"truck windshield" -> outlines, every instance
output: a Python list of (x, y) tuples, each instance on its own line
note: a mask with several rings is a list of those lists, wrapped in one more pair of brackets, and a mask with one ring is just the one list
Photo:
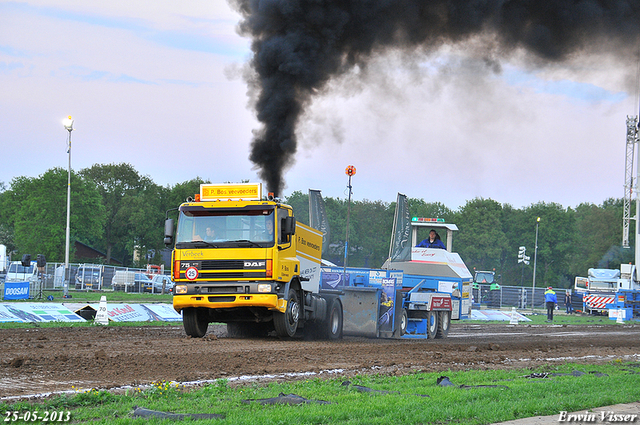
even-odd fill
[(494, 274), (490, 272), (477, 272), (475, 278), (475, 282), (478, 283), (486, 283), (490, 284), (494, 282)]
[(180, 211), (176, 236), (176, 248), (205, 248), (254, 247), (263, 248), (274, 246), (274, 209), (262, 209), (237, 211), (206, 209), (185, 209)]
[(9, 269), (9, 273), (21, 273), (31, 274), (33, 271), (33, 265), (26, 267), (20, 264), (14, 263), (10, 265)]

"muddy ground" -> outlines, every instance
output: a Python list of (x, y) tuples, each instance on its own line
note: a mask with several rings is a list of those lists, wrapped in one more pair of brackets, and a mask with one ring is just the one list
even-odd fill
[[(253, 380), (296, 379), (285, 373), (314, 372), (326, 377), (371, 373), (403, 375), (417, 370), (430, 371), (518, 368), (572, 361), (582, 363), (606, 362), (616, 358), (632, 361), (640, 361), (640, 325), (582, 326), (478, 325), (453, 323), (449, 337), (443, 340), (388, 340), (346, 337), (338, 342), (294, 340), (281, 340), (277, 338), (245, 339), (227, 338), (225, 327), (210, 325), (209, 332), (203, 339), (188, 338), (181, 327), (92, 327), (13, 329), (0, 330), (2, 345), (0, 352), (0, 397), (34, 394), (78, 388), (110, 388), (169, 380), (184, 382), (222, 378), (232, 378), (248, 375), (261, 377)], [(280, 375), (271, 378), (263, 375)]]

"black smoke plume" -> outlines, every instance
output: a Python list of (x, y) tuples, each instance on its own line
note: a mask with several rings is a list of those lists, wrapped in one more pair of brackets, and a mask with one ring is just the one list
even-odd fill
[(250, 63), (256, 77), (249, 82), (257, 94), (255, 109), (262, 128), (255, 131), (250, 158), (260, 169), (260, 175), (266, 181), (269, 190), (279, 194), (283, 188), (283, 171), (293, 163), (296, 150), (296, 128), (302, 113), (314, 94), (325, 86), (329, 80), (358, 66), (364, 68), (371, 55), (390, 49), (416, 50), (427, 53), (447, 44), (459, 44), (481, 35), (492, 42), (490, 63), (508, 57), (517, 51), (524, 51), (533, 62), (541, 65), (596, 51), (620, 52), (620, 56), (636, 51), (640, 29), (640, 0), (228, 0), (244, 16), (239, 26), (240, 34), (251, 37), (253, 56)]

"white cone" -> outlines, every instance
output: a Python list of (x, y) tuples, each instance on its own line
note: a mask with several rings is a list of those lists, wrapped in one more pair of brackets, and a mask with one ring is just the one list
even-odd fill
[(618, 308), (617, 315), (616, 323), (624, 324), (623, 315), (623, 310)]
[(108, 325), (109, 321), (107, 310), (107, 303), (106, 296), (101, 296), (100, 302), (97, 313), (96, 314), (94, 322), (98, 324), (104, 325)]
[(511, 315), (510, 320), (510, 324), (515, 325), (519, 324), (518, 323), (518, 318), (517, 314), (516, 309), (515, 307), (512, 307)]

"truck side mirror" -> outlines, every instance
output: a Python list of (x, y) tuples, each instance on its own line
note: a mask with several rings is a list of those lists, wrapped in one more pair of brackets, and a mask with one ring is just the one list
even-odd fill
[(174, 231), (174, 219), (168, 218), (165, 220), (164, 239), (164, 243), (166, 246), (171, 245), (173, 241)]
[(282, 223), (282, 231), (283, 235), (295, 235), (296, 223), (295, 217), (290, 216), (288, 217), (283, 218)]

